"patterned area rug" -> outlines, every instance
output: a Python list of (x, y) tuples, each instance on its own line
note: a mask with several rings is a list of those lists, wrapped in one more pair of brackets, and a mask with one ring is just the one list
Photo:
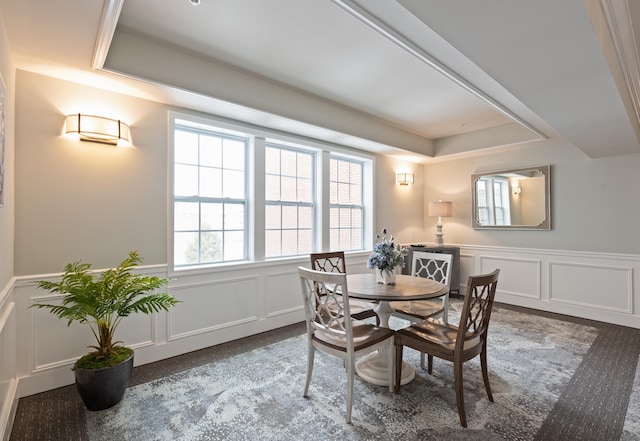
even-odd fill
[[(360, 380), (355, 381), (352, 425), (345, 424), (346, 378), (341, 361), (322, 353), (317, 354), (308, 398), (302, 397), (306, 365), (305, 336), (296, 337), (220, 361), (129, 388), (122, 402), (111, 409), (86, 414), (89, 437), (92, 441), (105, 440), (318, 440), (529, 440), (533, 438), (598, 333), (595, 328), (548, 318), (530, 315), (495, 307), (489, 332), (489, 372), (495, 403), (489, 402), (484, 389), (478, 358), (465, 364), (464, 376), (468, 429), (462, 428), (459, 423), (453, 386), (453, 369), (451, 363), (435, 359), (433, 376), (419, 368), (419, 353), (409, 349), (405, 350), (405, 360), (417, 368), (416, 378), (397, 394), (390, 393), (387, 388), (373, 385)], [(402, 322), (392, 322), (393, 327), (402, 326)]]

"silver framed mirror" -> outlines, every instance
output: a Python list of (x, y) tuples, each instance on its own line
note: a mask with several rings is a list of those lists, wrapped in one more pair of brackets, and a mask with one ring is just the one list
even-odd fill
[(551, 230), (550, 193), (550, 165), (537, 166), (472, 174), (472, 225), (474, 229), (512, 229)]

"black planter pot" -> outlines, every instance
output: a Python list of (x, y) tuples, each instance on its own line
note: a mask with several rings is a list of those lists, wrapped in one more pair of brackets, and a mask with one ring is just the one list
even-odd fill
[(87, 409), (94, 411), (104, 410), (113, 406), (120, 402), (128, 385), (133, 369), (134, 354), (132, 352), (131, 356), (121, 363), (115, 366), (98, 369), (86, 369), (74, 368), (76, 387)]

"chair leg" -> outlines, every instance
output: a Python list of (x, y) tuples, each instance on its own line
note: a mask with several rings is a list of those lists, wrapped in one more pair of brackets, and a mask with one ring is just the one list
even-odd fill
[(428, 357), (428, 373), (431, 374), (432, 374), (433, 366), (433, 356), (429, 354)]
[(347, 392), (346, 415), (346, 423), (351, 424), (352, 403), (353, 395), (354, 376), (355, 368), (355, 364), (354, 360), (349, 360), (347, 364)]
[(449, 298), (449, 294), (447, 294), (442, 298), (443, 308), (443, 322), (447, 324), (448, 324), (448, 318)]
[(459, 415), (460, 422), (463, 427), (467, 427), (465, 409), (464, 404), (463, 381), (463, 374), (462, 370), (463, 366), (462, 361), (454, 361), (454, 381), (455, 385), (457, 406)]
[(400, 387), (400, 382), (402, 374), (402, 368), (403, 346), (401, 345), (394, 345), (395, 349), (395, 370), (394, 368), (395, 376), (394, 380), (395, 384), (395, 393), (399, 393)]
[(425, 353), (421, 352), (420, 355), (420, 365), (421, 369), (425, 370)]
[(307, 357), (308, 361), (307, 366), (307, 373), (306, 382), (304, 390), (303, 397), (308, 397), (308, 391), (310, 384), (312, 373), (314, 361), (315, 348), (313, 346), (311, 340), (308, 343), (308, 353)]
[(488, 398), (490, 402), (494, 402), (490, 386), (487, 365), (486, 348), (486, 344), (484, 344), (481, 354), (480, 353), (481, 366), (483, 377), (485, 388), (487, 392)]

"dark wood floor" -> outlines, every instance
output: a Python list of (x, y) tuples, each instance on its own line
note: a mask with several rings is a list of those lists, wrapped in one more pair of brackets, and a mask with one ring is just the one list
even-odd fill
[[(565, 441), (578, 440), (611, 441), (620, 439), (640, 353), (640, 330), (505, 305), (499, 306), (538, 315), (557, 318), (591, 326), (599, 329), (598, 336), (535, 438), (540, 441), (559, 440)], [(73, 385), (20, 399), (13, 425), (10, 441), (34, 441), (89, 440), (86, 432), (85, 410)], [(136, 385), (222, 359), (301, 334), (305, 331), (303, 322), (294, 325), (161, 361), (136, 367), (130, 385)]]

